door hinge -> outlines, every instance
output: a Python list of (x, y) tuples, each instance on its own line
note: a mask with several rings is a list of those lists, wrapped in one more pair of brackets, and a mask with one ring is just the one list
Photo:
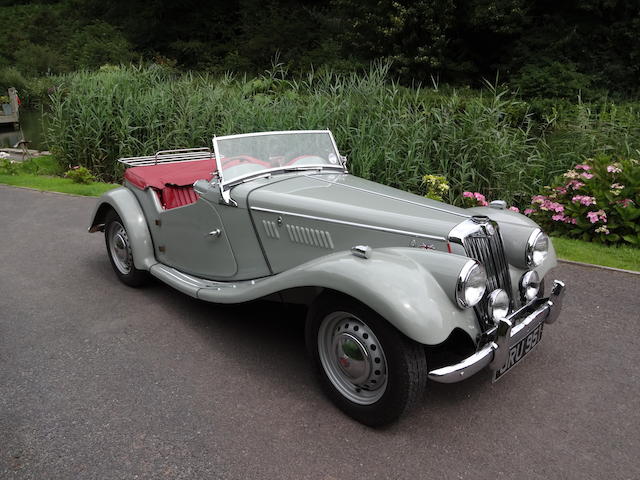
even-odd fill
[(159, 252), (163, 252), (163, 254), (166, 250), (165, 246), (158, 246), (158, 250)]

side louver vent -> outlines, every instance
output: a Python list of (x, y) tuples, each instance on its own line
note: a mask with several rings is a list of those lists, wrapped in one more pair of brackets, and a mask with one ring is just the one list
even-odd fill
[(311, 246), (328, 249), (333, 249), (334, 245), (330, 233), (325, 231), (292, 225), (286, 225), (286, 227), (290, 240), (295, 243), (305, 244)]
[(264, 220), (262, 222), (267, 236), (271, 238), (278, 239), (280, 238), (278, 228), (275, 223), (276, 222)]

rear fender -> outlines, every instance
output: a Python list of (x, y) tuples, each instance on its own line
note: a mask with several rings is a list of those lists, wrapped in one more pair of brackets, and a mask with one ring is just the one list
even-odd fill
[(130, 241), (135, 267), (140, 270), (149, 270), (151, 266), (157, 263), (155, 257), (153, 244), (147, 223), (140, 204), (132, 192), (128, 188), (120, 187), (107, 192), (100, 197), (92, 213), (89, 232), (104, 231), (105, 218), (111, 209), (115, 210), (124, 223)]

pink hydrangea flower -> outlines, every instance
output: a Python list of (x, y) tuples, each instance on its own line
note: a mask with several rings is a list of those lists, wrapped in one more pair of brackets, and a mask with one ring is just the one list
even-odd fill
[(463, 193), (463, 197), (466, 198), (474, 198), (474, 196), (473, 192), (468, 191), (464, 191)]
[(532, 203), (538, 203), (540, 204), (547, 200), (547, 197), (543, 195), (536, 195), (532, 197)]
[(622, 206), (622, 208), (627, 208), (629, 205), (634, 204), (633, 200), (628, 198), (626, 198), (622, 200), (618, 200), (616, 203)]
[(572, 198), (572, 202), (577, 203), (579, 203), (585, 206), (594, 205), (596, 204), (596, 200), (595, 198), (591, 196), (581, 195), (577, 195)]
[(576, 169), (581, 169), (587, 171), (591, 169), (592, 168), (588, 165), (584, 164), (580, 164), (573, 167)]
[(558, 212), (560, 213), (564, 212), (564, 206), (558, 202), (554, 202), (550, 200), (546, 199), (540, 206), (541, 210), (548, 211)]
[(555, 221), (564, 221), (565, 219), (565, 215), (563, 214), (556, 214), (552, 216), (552, 220)]
[(561, 194), (565, 194), (567, 193), (567, 189), (564, 187), (555, 187), (554, 190)]
[(524, 210), (524, 214), (528, 216), (529, 215), (533, 213), (534, 213), (535, 210), (531, 208), (528, 208)]
[(606, 213), (602, 210), (598, 210), (600, 211), (591, 211), (587, 213), (587, 217), (591, 223), (595, 223), (599, 221), (601, 221), (605, 224), (607, 222), (607, 218)]
[(568, 188), (572, 188), (570, 189), (576, 190), (580, 188), (585, 185), (584, 183), (576, 180), (572, 180), (568, 182), (565, 187)]
[(474, 192), (473, 195), (479, 205), (483, 206), (487, 206), (488, 204), (484, 195), (480, 193), (476, 192)]
[(623, 170), (616, 165), (615, 164), (607, 166), (607, 172), (612, 173), (621, 173), (622, 171)]
[(510, 208), (509, 206), (509, 210), (513, 211), (517, 213), (521, 212), (520, 211), (519, 208), (515, 206), (511, 206)]
[(586, 172), (583, 172), (581, 176), (586, 179), (590, 179), (593, 178), (594, 175)]

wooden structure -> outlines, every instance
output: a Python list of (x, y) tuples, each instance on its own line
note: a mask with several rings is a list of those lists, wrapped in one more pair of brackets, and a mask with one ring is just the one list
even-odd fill
[(15, 88), (12, 87), (8, 89), (9, 104), (3, 103), (0, 108), (0, 124), (12, 124), (17, 128), (19, 121), (19, 104), (17, 92)]

